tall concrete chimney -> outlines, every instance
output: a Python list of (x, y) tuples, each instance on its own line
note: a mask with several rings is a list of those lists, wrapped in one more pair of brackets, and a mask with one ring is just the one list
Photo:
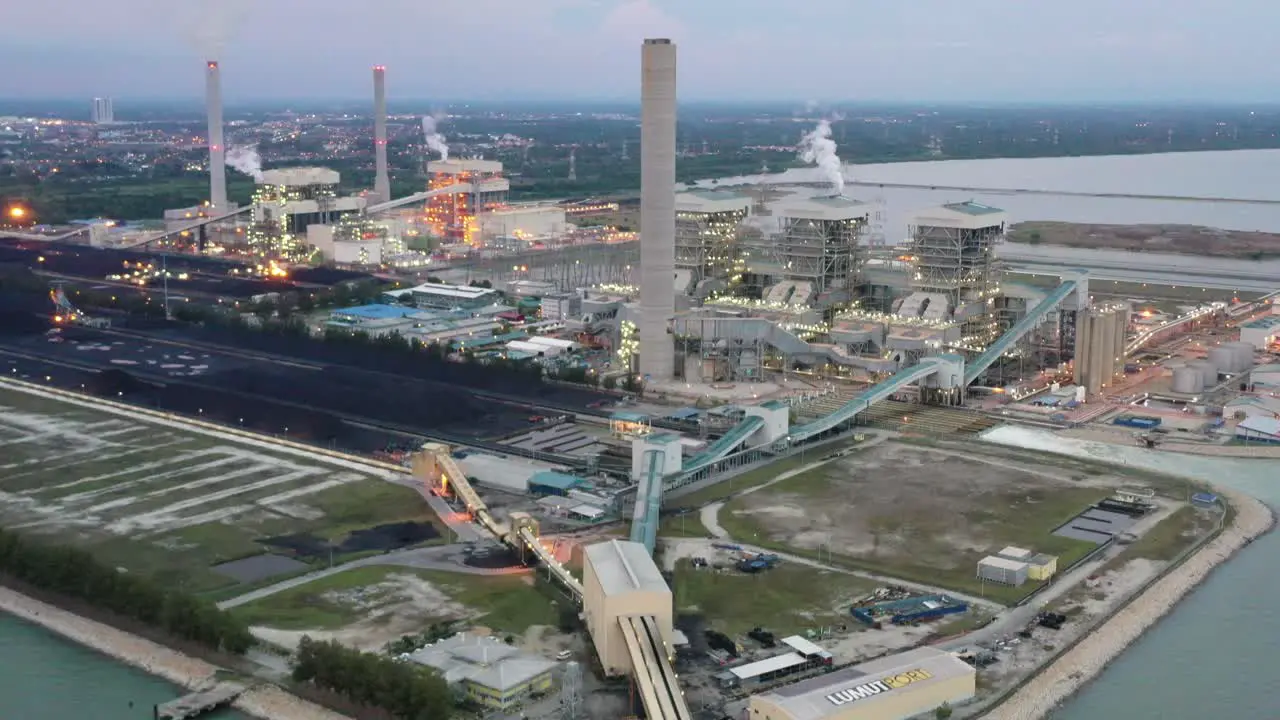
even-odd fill
[(668, 329), (674, 313), (675, 290), (674, 275), (677, 50), (669, 39), (645, 39), (642, 48), (640, 279), (639, 368), (641, 375), (654, 380), (668, 380), (674, 375), (674, 344)]
[(391, 195), (388, 166), (387, 147), (387, 113), (385, 79), (386, 67), (381, 65), (373, 67), (375, 116), (374, 122), (376, 169), (374, 192), (382, 203), (392, 200)]
[(225, 172), (225, 151), (223, 129), (223, 114), (219, 64), (215, 61), (207, 61), (206, 66), (206, 105), (208, 120), (208, 138), (210, 174), (210, 204), (212, 209), (223, 211), (229, 210)]

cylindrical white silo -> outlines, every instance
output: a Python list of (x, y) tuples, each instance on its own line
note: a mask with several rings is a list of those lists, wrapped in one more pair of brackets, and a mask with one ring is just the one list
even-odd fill
[(1194, 395), (1203, 392), (1204, 388), (1203, 376), (1198, 369), (1190, 367), (1183, 367), (1174, 370), (1172, 379), (1171, 390), (1176, 393), (1189, 394)]
[(1238, 372), (1246, 371), (1252, 369), (1254, 361), (1255, 349), (1251, 343), (1239, 341), (1234, 341), (1223, 345), (1231, 350), (1235, 359), (1234, 370)]
[(1220, 345), (1210, 348), (1207, 355), (1207, 361), (1213, 364), (1220, 373), (1233, 373), (1238, 370), (1239, 360), (1238, 356), (1231, 348)]
[(1188, 363), (1188, 367), (1197, 370), (1201, 374), (1205, 387), (1212, 387), (1217, 384), (1218, 370), (1215, 365), (1207, 360), (1194, 360)]

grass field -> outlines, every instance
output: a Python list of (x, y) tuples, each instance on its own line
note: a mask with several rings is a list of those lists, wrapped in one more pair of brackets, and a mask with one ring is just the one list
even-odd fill
[(680, 613), (696, 612), (704, 617), (709, 627), (737, 637), (760, 625), (781, 636), (800, 633), (807, 629), (837, 626), (862, 627), (847, 612), (851, 602), (868, 594), (878, 584), (850, 575), (786, 562), (764, 573), (748, 574), (732, 570), (718, 571), (708, 568), (693, 568), (689, 559), (677, 562), (674, 585), (676, 611)]
[(1007, 464), (955, 457), (944, 452), (886, 442), (863, 453), (787, 479), (767, 489), (733, 500), (720, 511), (719, 523), (737, 540), (811, 557), (829, 549), (834, 563), (1007, 602), (1017, 601), (1035, 587), (1005, 588), (979, 583), (974, 576), (977, 560), (1010, 544), (1060, 556), (1060, 568), (1070, 565), (1096, 546), (1052, 535), (1051, 531), (1089, 505), (1111, 494), (1109, 488), (1077, 486), (1044, 478)]
[(212, 565), (265, 552), (264, 538), (305, 533), (322, 542), (340, 541), (354, 530), (400, 521), (437, 522), (415, 490), (388, 482), (376, 471), (363, 471), (328, 463), (323, 458), (295, 455), (11, 390), (0, 388), (0, 525), (87, 546), (109, 562), (130, 570), (148, 573), (198, 592), (223, 588), (236, 582), (209, 569)]
[(467, 620), (504, 633), (522, 633), (533, 625), (557, 625), (558, 614), (550, 599), (535, 588), (530, 574), (484, 576), (400, 568), (362, 567), (341, 572), (236, 608), (232, 611), (251, 624), (287, 630), (335, 630), (385, 617), (408, 615), (422, 625), (445, 620)]

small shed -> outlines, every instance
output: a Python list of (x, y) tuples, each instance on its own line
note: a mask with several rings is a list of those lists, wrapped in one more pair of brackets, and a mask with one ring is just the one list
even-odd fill
[(1196, 507), (1204, 509), (1214, 508), (1218, 505), (1219, 499), (1217, 495), (1212, 493), (1203, 492), (1194, 494), (1191, 498), (1192, 504)]
[(987, 581), (1017, 587), (1025, 583), (1028, 578), (1028, 563), (1008, 559), (993, 555), (985, 557), (977, 565), (977, 577)]
[(587, 504), (578, 504), (568, 510), (569, 516), (575, 519), (594, 522), (603, 519), (607, 513), (603, 509)]
[(536, 496), (545, 496), (550, 495), (567, 496), (569, 491), (585, 485), (585, 480), (578, 477), (552, 471), (541, 471), (529, 478), (528, 485), (530, 493)]
[(1053, 577), (1057, 571), (1058, 560), (1057, 556), (1041, 553), (1033, 555), (1025, 561), (1027, 566), (1027, 575), (1029, 579), (1036, 581), (1046, 581)]

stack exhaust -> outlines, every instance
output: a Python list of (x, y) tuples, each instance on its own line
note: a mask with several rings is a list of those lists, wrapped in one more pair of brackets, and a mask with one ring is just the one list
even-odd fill
[(668, 328), (674, 314), (674, 300), (676, 120), (676, 46), (668, 39), (646, 39), (642, 45), (641, 176), (640, 304), (641, 318), (638, 329), (640, 347), (639, 372), (648, 379), (667, 380), (674, 376), (674, 345)]
[(374, 192), (380, 202), (387, 202), (391, 200), (391, 193), (388, 168), (387, 145), (387, 113), (385, 79), (386, 67), (381, 65), (373, 67), (375, 116), (374, 121), (376, 169)]
[(208, 120), (208, 138), (210, 182), (210, 200), (211, 210), (224, 211), (229, 210), (225, 172), (225, 149), (223, 131), (223, 114), (219, 63), (209, 60), (206, 64), (206, 105)]

